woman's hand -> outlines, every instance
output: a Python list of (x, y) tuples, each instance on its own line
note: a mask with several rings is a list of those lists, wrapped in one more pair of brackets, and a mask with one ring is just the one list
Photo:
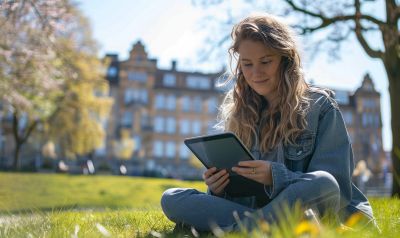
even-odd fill
[(255, 160), (251, 161), (242, 161), (237, 165), (241, 167), (233, 167), (232, 170), (233, 171), (240, 175), (266, 185), (272, 185), (271, 165), (269, 162), (261, 160)]
[(212, 193), (218, 196), (222, 196), (224, 193), (224, 189), (229, 182), (229, 174), (225, 169), (217, 172), (217, 169), (214, 167), (209, 169), (203, 174), (203, 178), (209, 189)]

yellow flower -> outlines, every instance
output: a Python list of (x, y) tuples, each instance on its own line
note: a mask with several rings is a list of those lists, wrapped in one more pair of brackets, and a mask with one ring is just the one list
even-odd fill
[(270, 232), (270, 228), (269, 224), (265, 221), (261, 220), (259, 223), (259, 227), (260, 231), (264, 233), (268, 233)]
[(302, 221), (296, 226), (295, 231), (295, 235), (297, 236), (301, 235), (306, 234), (306, 233), (311, 235), (311, 237), (316, 237), (319, 233), (320, 232), (319, 227), (315, 224), (311, 222), (307, 221)]
[(346, 221), (344, 225), (351, 228), (355, 227), (361, 220), (361, 219), (365, 217), (364, 216), (362, 213), (359, 212), (355, 213), (349, 217)]

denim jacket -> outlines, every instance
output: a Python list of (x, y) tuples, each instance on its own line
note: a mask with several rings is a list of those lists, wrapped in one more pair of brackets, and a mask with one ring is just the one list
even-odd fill
[[(311, 92), (310, 97), (310, 107), (306, 117), (307, 127), (304, 133), (298, 137), (295, 145), (284, 145), (283, 149), (284, 153), (284, 163), (271, 161), (271, 166), (272, 178), (273, 182), (272, 186), (266, 186), (266, 193), (269, 199), (273, 199), (283, 190), (299, 177), (301, 174), (320, 170), (328, 172), (336, 178), (340, 188), (340, 210), (339, 212), (340, 220), (345, 221), (351, 215), (356, 212), (361, 212), (373, 221), (373, 216), (372, 209), (367, 199), (356, 186), (352, 183), (351, 179), (354, 167), (352, 147), (345, 124), (336, 102), (334, 99), (318, 92)], [(255, 206), (254, 197), (234, 198), (226, 198), (242, 204), (253, 207)]]

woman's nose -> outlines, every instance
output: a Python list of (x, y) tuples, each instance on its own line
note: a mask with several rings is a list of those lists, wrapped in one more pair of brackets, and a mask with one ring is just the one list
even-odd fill
[(256, 76), (261, 76), (262, 74), (262, 70), (260, 66), (254, 66), (253, 69), (253, 75)]

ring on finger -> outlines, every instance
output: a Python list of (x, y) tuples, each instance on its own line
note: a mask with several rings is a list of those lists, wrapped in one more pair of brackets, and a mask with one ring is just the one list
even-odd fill
[(251, 174), (256, 174), (256, 168), (252, 168)]

